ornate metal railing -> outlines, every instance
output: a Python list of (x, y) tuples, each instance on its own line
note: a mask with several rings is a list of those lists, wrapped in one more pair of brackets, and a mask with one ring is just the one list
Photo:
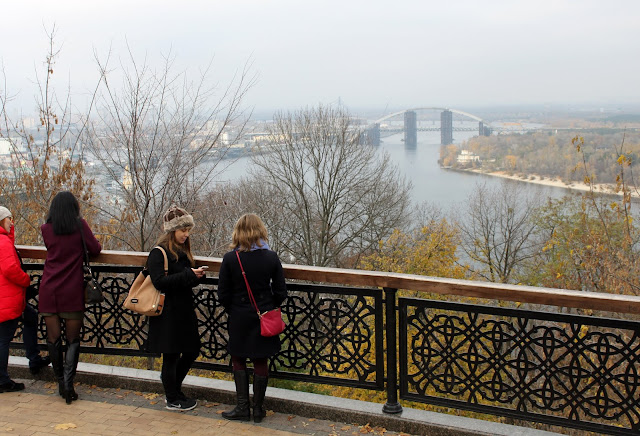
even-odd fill
[(409, 400), (557, 425), (616, 434), (628, 434), (640, 431), (640, 323), (620, 320), (512, 309), (506, 309), (419, 299), (399, 298), (400, 364), (400, 396)]
[[(383, 314), (382, 294), (380, 290), (290, 283), (288, 287), (289, 295), (281, 309), (288, 328), (281, 334), (282, 350), (270, 359), (270, 377), (379, 390), (384, 389)], [(92, 268), (104, 290), (105, 300), (101, 305), (87, 305), (82, 332), (82, 351), (87, 353), (153, 357), (158, 355), (145, 351), (147, 335), (145, 318), (122, 307), (132, 282), (142, 268), (136, 267), (98, 265)], [(201, 357), (194, 366), (198, 368), (227, 372), (231, 371), (227, 349), (227, 315), (216, 299), (217, 278), (208, 278), (194, 290), (201, 343)], [(27, 264), (26, 268), (32, 272), (32, 283), (39, 284), (42, 264)], [(46, 335), (44, 320), (40, 319), (40, 340), (44, 342)], [(18, 328), (16, 339), (21, 341), (22, 331)], [(37, 306), (37, 299), (29, 303)]]
[[(481, 298), (587, 309), (602, 309), (623, 314), (640, 314), (640, 298), (636, 297), (444, 279), (402, 274), (284, 265), (290, 294), (282, 309), (288, 326), (282, 336), (283, 349), (270, 360), (271, 374), (278, 378), (387, 391), (387, 402), (382, 409), (390, 414), (402, 411), (398, 398), (398, 380), (401, 399), (613, 434), (638, 434), (640, 422), (640, 322), (531, 311), (410, 298), (396, 298), (398, 289)], [(145, 318), (121, 308), (128, 289), (146, 258), (146, 253), (107, 252), (100, 255), (94, 269), (107, 293), (105, 303), (88, 308), (83, 333), (83, 351), (119, 355), (154, 356), (143, 350), (146, 339)], [(196, 367), (230, 372), (227, 351), (226, 315), (215, 296), (217, 279), (212, 276), (196, 289), (196, 308), (203, 347)], [(40, 247), (19, 247), (23, 258), (43, 259), (47, 253)], [(198, 258), (198, 264), (208, 264), (211, 272), (219, 270), (220, 259)], [(27, 264), (37, 284), (42, 264)], [(307, 284), (310, 282), (333, 283), (329, 285)], [(44, 340), (44, 324), (40, 332)]]

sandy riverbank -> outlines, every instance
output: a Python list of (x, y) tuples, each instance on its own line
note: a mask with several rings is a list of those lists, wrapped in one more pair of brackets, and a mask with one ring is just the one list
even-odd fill
[[(533, 174), (526, 176), (510, 175), (503, 171), (489, 172), (478, 169), (463, 170), (480, 174), (524, 182), (560, 188), (581, 191), (590, 191), (590, 185), (580, 182), (572, 182), (568, 184), (560, 179), (541, 176)], [(615, 193), (614, 191), (615, 185), (609, 184), (596, 184), (593, 186), (594, 192), (612, 195), (623, 195), (620, 193)], [(637, 193), (633, 192), (631, 197), (640, 197)]]

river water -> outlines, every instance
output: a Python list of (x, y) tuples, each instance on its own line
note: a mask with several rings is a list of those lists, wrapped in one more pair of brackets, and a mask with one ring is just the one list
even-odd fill
[[(446, 213), (467, 203), (468, 199), (479, 184), (484, 184), (490, 189), (499, 187), (506, 180), (498, 177), (479, 174), (443, 169), (438, 164), (440, 149), (440, 132), (418, 132), (418, 145), (413, 149), (405, 147), (402, 134), (398, 134), (384, 138), (382, 144), (378, 147), (380, 152), (387, 152), (391, 159), (405, 177), (413, 183), (412, 198), (414, 204), (425, 202), (436, 206)], [(567, 189), (552, 187), (517, 181), (507, 181), (507, 183), (518, 183), (525, 189), (525, 193), (541, 198), (558, 198), (568, 194), (572, 191)], [(246, 172), (246, 168), (250, 163), (250, 157), (246, 156), (238, 159), (217, 177), (217, 181), (233, 181)], [(457, 145), (473, 136), (475, 132), (455, 132), (454, 140)]]

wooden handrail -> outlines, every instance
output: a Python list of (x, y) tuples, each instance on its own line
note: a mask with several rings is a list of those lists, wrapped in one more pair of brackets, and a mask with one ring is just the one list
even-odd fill
[[(283, 264), (285, 277), (289, 279), (358, 286), (402, 289), (427, 292), (444, 295), (451, 295), (557, 306), (634, 314), (640, 314), (640, 297), (634, 296), (537, 287), (454, 279), (385, 272), (308, 266)], [(93, 258), (94, 262), (119, 265), (143, 265), (146, 261), (148, 252), (112, 251), (106, 250)], [(46, 259), (46, 247), (18, 246), (21, 256), (26, 259)], [(195, 256), (197, 265), (209, 265), (209, 272), (219, 272), (222, 258)]]

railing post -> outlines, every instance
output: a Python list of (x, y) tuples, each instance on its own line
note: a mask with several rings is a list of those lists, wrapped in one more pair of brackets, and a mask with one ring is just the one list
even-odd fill
[(383, 288), (385, 293), (386, 323), (385, 331), (387, 359), (387, 401), (382, 409), (384, 413), (397, 414), (402, 412), (402, 407), (398, 402), (397, 371), (397, 328), (396, 305), (396, 297), (397, 289), (391, 288)]

